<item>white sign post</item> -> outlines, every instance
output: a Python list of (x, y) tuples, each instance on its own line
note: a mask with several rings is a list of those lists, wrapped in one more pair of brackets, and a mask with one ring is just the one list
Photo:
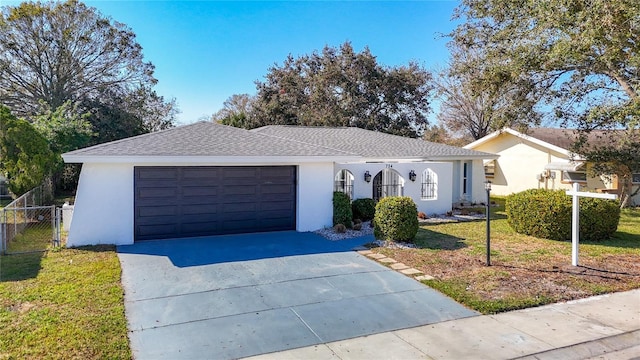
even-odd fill
[(612, 194), (581, 192), (579, 190), (579, 184), (574, 181), (572, 190), (567, 190), (566, 194), (572, 196), (572, 266), (578, 266), (579, 244), (579, 197), (585, 197), (607, 199), (616, 199), (618, 195)]

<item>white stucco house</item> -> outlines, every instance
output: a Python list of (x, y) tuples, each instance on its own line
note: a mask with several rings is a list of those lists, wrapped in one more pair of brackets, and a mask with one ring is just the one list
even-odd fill
[[(498, 154), (498, 159), (485, 159), (485, 175), (492, 183), (492, 193), (498, 195), (507, 195), (525, 190), (534, 188), (557, 189), (570, 189), (573, 182), (578, 182), (584, 190), (617, 193), (619, 186), (616, 176), (604, 177), (593, 177), (588, 175), (588, 169), (591, 165), (578, 154), (574, 154), (569, 150), (574, 138), (572, 131), (564, 129), (552, 128), (531, 128), (525, 134), (509, 128), (503, 128), (463, 147), (467, 149)], [(589, 139), (590, 143), (607, 141), (607, 138), (602, 138), (594, 134)], [(640, 173), (632, 175), (634, 186), (640, 186)], [(640, 204), (640, 194), (631, 199), (632, 204)]]
[(418, 206), (418, 210), (430, 214), (450, 211), (453, 203), (461, 200), (482, 202), (485, 196), (483, 159), (496, 159), (497, 155), (355, 128), (269, 126), (252, 130), (246, 130), (208, 122), (193, 124), (98, 145), (62, 154), (66, 163), (83, 163), (77, 191), (73, 221), (70, 227), (67, 246), (97, 244), (127, 244), (146, 239), (177, 238), (235, 233), (288, 230), (311, 231), (332, 225), (332, 191), (343, 191), (353, 199), (403, 195), (412, 197)]

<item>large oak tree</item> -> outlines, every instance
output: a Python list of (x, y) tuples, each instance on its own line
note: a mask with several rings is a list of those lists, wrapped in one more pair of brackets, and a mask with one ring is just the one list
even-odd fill
[(358, 54), (347, 41), (338, 48), (326, 47), (321, 51), (295, 58), (290, 55), (282, 65), (271, 66), (264, 82), (257, 82), (257, 97), (253, 107), (253, 112), (242, 126), (250, 128), (273, 124), (319, 126), (351, 126), (412, 137), (420, 136), (428, 123), (427, 115), (430, 110), (430, 99), (433, 88), (430, 73), (415, 63), (411, 63), (405, 66), (387, 67), (380, 64), (367, 48)]
[[(142, 48), (136, 40), (136, 35), (125, 25), (102, 15), (95, 9), (75, 0), (69, 0), (64, 2), (25, 2), (15, 7), (7, 6), (3, 8), (0, 18), (0, 102), (11, 109), (15, 115), (29, 120), (50, 109), (54, 110), (70, 101), (78, 105), (78, 110), (95, 114), (108, 107), (112, 113), (123, 111), (135, 118), (137, 124), (123, 133), (127, 136), (137, 135), (139, 127), (144, 132), (165, 128), (172, 125), (176, 110), (174, 101), (166, 101), (151, 89), (157, 81), (153, 76), (154, 66), (143, 59)], [(96, 143), (112, 139), (108, 137), (101, 138), (102, 128), (96, 127)], [(89, 121), (100, 126), (100, 121), (90, 117)], [(108, 121), (120, 121), (117, 117)]]

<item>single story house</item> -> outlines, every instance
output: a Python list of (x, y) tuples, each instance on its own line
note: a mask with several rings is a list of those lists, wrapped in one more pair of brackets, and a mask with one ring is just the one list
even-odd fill
[(412, 196), (420, 211), (430, 214), (450, 211), (453, 203), (461, 200), (482, 202), (485, 197), (483, 159), (495, 159), (497, 155), (355, 128), (341, 128), (270, 126), (252, 130), (239, 129), (210, 122), (200, 122), (85, 148), (62, 154), (66, 163), (83, 163), (76, 196), (75, 208), (67, 242), (68, 246), (95, 244), (130, 244), (137, 240), (201, 236), (235, 233), (288, 230), (311, 231), (332, 225), (332, 191), (343, 191), (353, 199), (364, 197), (378, 199), (385, 196), (398, 195)]
[[(463, 148), (497, 154), (499, 159), (485, 159), (485, 175), (492, 183), (492, 194), (505, 195), (533, 188), (558, 189), (570, 189), (573, 182), (578, 182), (584, 190), (617, 193), (619, 186), (618, 180), (615, 176), (601, 177), (593, 177), (588, 175), (588, 169), (591, 165), (578, 155), (572, 153), (569, 149), (573, 141), (574, 136), (571, 130), (552, 128), (531, 128), (525, 134), (509, 128), (505, 128), (490, 134), (467, 145)], [(640, 185), (640, 174), (633, 174), (634, 184)], [(605, 140), (597, 136), (593, 136), (588, 140), (592, 143)], [(636, 204), (640, 204), (640, 194), (630, 200)]]

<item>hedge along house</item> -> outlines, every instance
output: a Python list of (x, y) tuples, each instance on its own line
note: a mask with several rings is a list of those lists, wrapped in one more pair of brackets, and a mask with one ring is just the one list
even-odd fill
[(404, 195), (412, 197), (422, 212), (441, 213), (451, 209), (452, 203), (461, 199), (483, 201), (483, 159), (496, 157), (495, 155), (355, 128), (323, 128), (272, 126), (251, 130), (240, 129), (208, 122), (194, 124), (120, 140), (70, 152), (62, 155), (66, 163), (83, 163), (77, 191), (73, 221), (70, 228), (67, 245), (74, 246), (93, 244), (129, 244), (141, 240), (283, 230), (311, 231), (332, 225), (332, 194), (334, 190), (348, 192), (352, 198)]

